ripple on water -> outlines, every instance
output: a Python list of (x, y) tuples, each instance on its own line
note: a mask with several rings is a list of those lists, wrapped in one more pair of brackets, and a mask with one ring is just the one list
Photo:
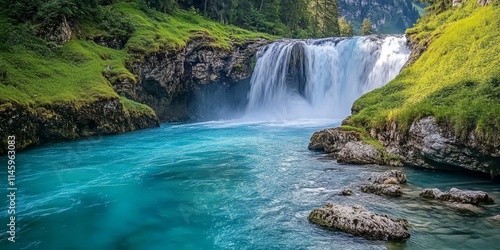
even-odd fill
[[(500, 238), (498, 231), (500, 223), (490, 218), (500, 213), (499, 205), (469, 206), (421, 199), (418, 194), (424, 188), (436, 187), (445, 190), (455, 187), (465, 189), (479, 189), (489, 192), (496, 201), (500, 200), (500, 186), (475, 177), (408, 168), (401, 169), (408, 175), (409, 183), (403, 187), (405, 194), (402, 198), (383, 197), (362, 193), (357, 188), (376, 172), (383, 172), (389, 168), (377, 166), (356, 166), (340, 165), (328, 158), (307, 150), (308, 137), (315, 131), (328, 125), (294, 126), (233, 121), (228, 123), (218, 122), (195, 124), (164, 125), (160, 128), (115, 136), (45, 146), (18, 153), (19, 210), (19, 233), (23, 238), (19, 246), (25, 249), (73, 249), (81, 247), (103, 249), (355, 249), (493, 249)], [(311, 210), (328, 202), (350, 205), (360, 204), (374, 211), (408, 219), (410, 223), (411, 238), (404, 242), (369, 241), (340, 232), (327, 230), (309, 223), (306, 218)], [(353, 196), (340, 196), (343, 187), (351, 187), (355, 192)], [(0, 240), (0, 249), (8, 249), (6, 240)], [(6, 208), (6, 200), (1, 200), (2, 206)], [(7, 178), (2, 171), (0, 178)]]

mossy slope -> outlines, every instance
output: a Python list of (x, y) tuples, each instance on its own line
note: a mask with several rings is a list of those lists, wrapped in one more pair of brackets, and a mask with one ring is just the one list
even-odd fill
[(415, 63), (402, 71), (398, 77), (385, 86), (363, 96), (353, 104), (354, 115), (349, 118), (348, 123), (356, 126), (383, 130), (395, 121), (403, 132), (408, 130), (412, 122), (427, 116), (434, 116), (439, 124), (451, 129), (456, 136), (464, 140), (473, 131), (482, 142), (492, 145), (498, 145), (500, 140), (500, 8), (498, 1), (484, 7), (478, 7), (476, 1), (469, 1), (463, 6), (443, 13), (437, 16), (426, 16), (413, 28), (406, 31), (411, 39), (424, 45), (428, 48)]

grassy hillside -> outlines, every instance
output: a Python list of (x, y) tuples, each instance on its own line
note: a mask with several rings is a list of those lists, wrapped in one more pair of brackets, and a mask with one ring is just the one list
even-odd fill
[[(72, 40), (58, 48), (34, 35), (35, 24), (12, 24), (5, 13), (0, 13), (0, 102), (12, 102), (35, 105), (59, 102), (85, 103), (94, 101), (100, 98), (118, 97), (108, 81), (110, 77), (128, 78), (135, 82), (134, 75), (125, 67), (131, 62), (137, 60), (150, 53), (177, 49), (185, 45), (190, 38), (196, 36), (204, 36), (212, 38), (212, 47), (231, 50), (231, 45), (240, 41), (267, 36), (259, 33), (254, 33), (231, 26), (227, 26), (208, 20), (193, 12), (177, 10), (170, 15), (143, 8), (135, 3), (118, 3), (102, 7), (101, 16), (74, 25), (74, 35)], [(96, 37), (115, 37), (130, 37), (123, 49), (113, 49), (96, 44), (92, 39)], [(131, 107), (141, 107), (130, 101), (123, 103)]]
[(429, 15), (423, 18), (414, 28), (407, 30), (407, 34), (414, 40), (422, 44), (427, 45), (427, 49), (413, 65), (406, 69), (394, 80), (387, 85), (363, 96), (354, 103), (353, 108), (355, 113), (350, 119), (351, 124), (364, 127), (372, 127), (382, 129), (393, 121), (397, 122), (402, 130), (408, 130), (411, 123), (425, 116), (435, 116), (439, 124), (452, 128), (456, 135), (463, 139), (474, 130), (483, 142), (496, 144), (500, 142), (500, 9), (498, 1), (485, 7), (478, 7), (476, 1), (468, 1), (465, 5), (457, 9), (449, 10), (436, 16)]

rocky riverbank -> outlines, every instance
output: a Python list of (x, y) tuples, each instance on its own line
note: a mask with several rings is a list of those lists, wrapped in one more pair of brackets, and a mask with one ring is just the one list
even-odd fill
[[(500, 145), (484, 144), (474, 132), (470, 133), (465, 141), (457, 137), (450, 128), (443, 127), (436, 122), (434, 117), (429, 116), (412, 123), (407, 133), (398, 128), (397, 123), (393, 123), (385, 130), (372, 129), (368, 131), (354, 131), (342, 127), (324, 130), (314, 133), (309, 144), (309, 149), (328, 153), (340, 162), (358, 164), (374, 164), (398, 166), (404, 165), (420, 167), (453, 170), (464, 169), (487, 173), (493, 177), (499, 174), (500, 158)], [(375, 143), (369, 143), (363, 141), (363, 134), (365, 141), (376, 139)], [(348, 124), (350, 120), (346, 120), (344, 124)]]
[[(436, 188), (426, 188), (419, 192), (411, 191), (410, 187), (408, 193), (404, 193), (401, 186), (406, 184), (408, 180), (406, 176), (402, 171), (393, 169), (382, 173), (373, 174), (368, 180), (371, 184), (367, 184), (358, 183), (342, 189), (339, 194), (343, 196), (357, 196), (362, 194), (356, 193), (355, 190), (374, 195), (380, 195), (384, 196), (388, 199), (400, 199), (404, 195), (406, 199), (410, 199), (416, 203), (420, 203), (423, 208), (431, 201), (433, 210), (437, 206), (452, 210), (465, 211), (478, 214), (483, 213), (485, 209), (495, 209), (494, 201), (488, 193), (476, 190), (462, 190), (455, 188), (451, 188), (450, 191), (443, 192)], [(401, 240), (410, 237), (411, 226), (408, 221), (402, 218), (393, 218), (387, 215), (372, 212), (359, 205), (344, 205), (329, 203), (319, 208), (315, 209), (309, 214), (308, 219), (310, 222), (324, 227), (337, 230), (358, 236), (373, 240)], [(498, 221), (498, 216), (488, 218), (492, 221)], [(354, 199), (350, 199), (346, 202), (351, 203)]]
[[(4, 103), (0, 105), (0, 137), (5, 139), (13, 134), (16, 138), (16, 149), (19, 150), (29, 147), (45, 143), (63, 141), (93, 136), (117, 134), (142, 129), (155, 127), (159, 127), (159, 120), (152, 110), (144, 106), (142, 111), (134, 108), (129, 108), (121, 102), (119, 98), (109, 98), (81, 104), (75, 103), (62, 103), (56, 104), (35, 106), (21, 105), (13, 103)], [(6, 153), (6, 142), (2, 140), (2, 146), (0, 146), (0, 154)]]

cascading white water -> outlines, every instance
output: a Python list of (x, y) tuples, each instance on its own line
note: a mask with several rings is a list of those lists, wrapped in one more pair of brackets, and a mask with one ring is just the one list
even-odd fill
[(333, 38), (317, 40), (295, 40), (276, 42), (267, 46), (258, 52), (256, 65), (251, 81), (251, 88), (248, 95), (249, 101), (246, 112), (247, 117), (267, 119), (298, 119), (302, 118), (341, 119), (348, 115), (353, 102), (362, 95), (389, 82), (397, 75), (409, 57), (410, 52), (406, 45), (406, 40), (404, 36), (369, 36), (367, 37), (341, 38)]

